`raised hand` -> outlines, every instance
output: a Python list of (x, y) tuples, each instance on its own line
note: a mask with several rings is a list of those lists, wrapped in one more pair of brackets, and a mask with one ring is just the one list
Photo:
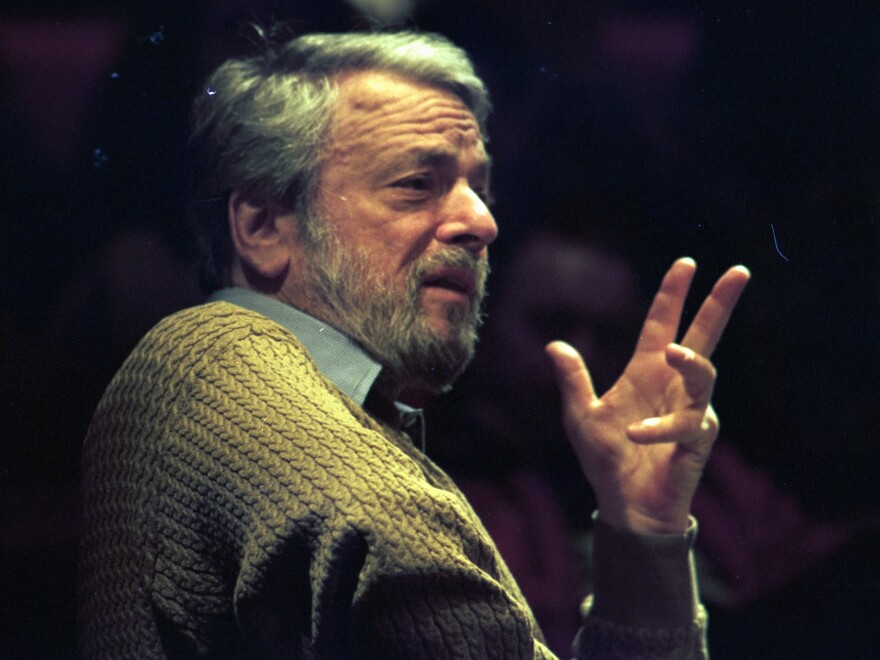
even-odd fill
[(718, 280), (679, 344), (675, 344), (683, 307), (697, 265), (690, 258), (676, 260), (666, 274), (648, 312), (633, 356), (618, 381), (602, 397), (597, 397), (588, 371), (576, 349), (560, 341), (549, 344), (546, 351), (553, 361), (562, 398), (564, 426), (581, 465), (596, 494), (600, 517), (609, 524), (643, 533), (681, 532), (687, 528), (690, 503), (718, 431), (718, 421), (710, 402), (716, 374), (710, 358), (750, 276), (743, 266), (732, 267)]

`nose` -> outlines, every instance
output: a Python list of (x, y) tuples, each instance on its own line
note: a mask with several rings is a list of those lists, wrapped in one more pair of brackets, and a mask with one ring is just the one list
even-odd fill
[(478, 255), (498, 236), (498, 229), (494, 218), (485, 201), (468, 183), (463, 181), (455, 185), (449, 193), (443, 207), (443, 218), (437, 230), (436, 237), (440, 242), (463, 247)]

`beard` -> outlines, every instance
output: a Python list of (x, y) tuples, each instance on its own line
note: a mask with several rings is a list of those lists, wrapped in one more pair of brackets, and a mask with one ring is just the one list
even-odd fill
[[(345, 245), (331, 231), (313, 248), (306, 270), (306, 285), (320, 307), (319, 315), (354, 340), (384, 368), (376, 385), (393, 398), (402, 388), (434, 394), (447, 391), (473, 358), (477, 339), (477, 332), (483, 321), (482, 305), (489, 268), (485, 259), (480, 259), (464, 248), (452, 247), (419, 258), (409, 265), (403, 294), (394, 290), (380, 268), (374, 266), (368, 251)], [(449, 328), (444, 332), (431, 328), (420, 304), (421, 286), (427, 273), (446, 267), (469, 269), (476, 277), (476, 290), (469, 305), (445, 304), (443, 311)]]

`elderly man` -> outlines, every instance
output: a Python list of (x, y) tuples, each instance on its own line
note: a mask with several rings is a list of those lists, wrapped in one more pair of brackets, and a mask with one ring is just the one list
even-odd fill
[[(437, 35), (398, 33), (304, 36), (249, 59), (227, 61), (212, 75), (194, 105), (194, 145), (201, 159), (201, 181), (194, 207), (205, 256), (204, 283), (213, 293), (207, 304), (172, 315), (148, 333), (113, 380), (96, 413), (85, 444), (85, 523), (82, 566), (83, 639), (86, 656), (167, 657), (549, 657), (527, 603), (478, 519), (453, 482), (422, 453), (422, 419), (397, 399), (406, 390), (434, 393), (446, 390), (473, 356), (487, 267), (487, 247), (498, 231), (488, 207), (490, 160), (485, 150), (487, 94), (464, 53)], [(612, 389), (598, 399), (578, 353), (561, 342), (547, 347), (559, 379), (568, 433), (598, 499), (596, 549), (598, 580), (574, 649), (577, 655), (698, 655), (704, 651), (705, 618), (697, 601), (688, 555), (694, 532), (688, 506), (717, 429), (709, 401), (715, 373), (708, 359), (749, 276), (737, 267), (722, 276), (679, 344), (673, 343), (695, 264), (683, 258), (665, 276), (630, 364)]]

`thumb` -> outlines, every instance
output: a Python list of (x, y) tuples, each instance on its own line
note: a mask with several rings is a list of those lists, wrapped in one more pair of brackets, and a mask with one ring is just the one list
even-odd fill
[(568, 408), (573, 402), (590, 405), (596, 400), (595, 390), (589, 373), (581, 356), (575, 348), (563, 341), (554, 341), (546, 346), (545, 351), (553, 364), (556, 378), (564, 407)]

